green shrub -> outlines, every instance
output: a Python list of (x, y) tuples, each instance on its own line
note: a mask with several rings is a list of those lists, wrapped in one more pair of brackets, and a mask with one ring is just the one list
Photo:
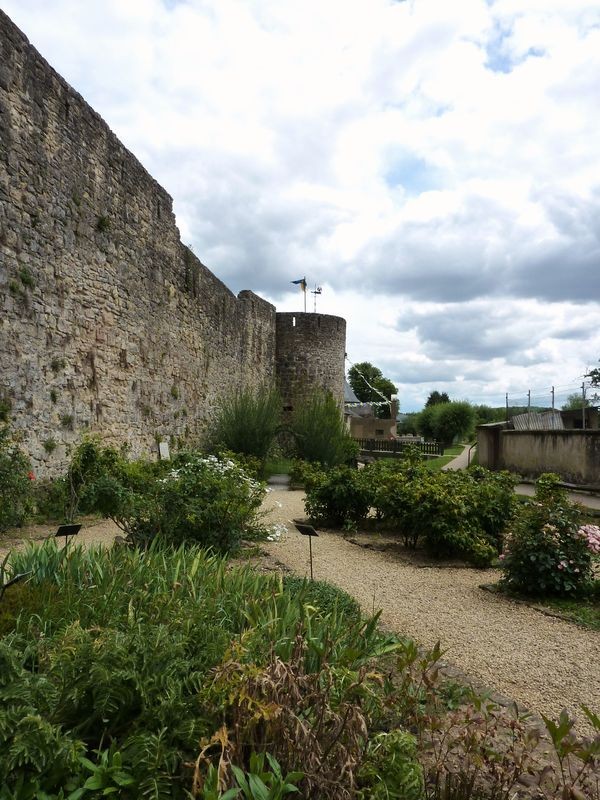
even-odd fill
[(21, 450), (11, 436), (8, 426), (0, 426), (0, 533), (10, 527), (21, 526), (32, 510), (32, 490), (31, 486), (33, 474), (29, 460)]
[(359, 622), (361, 615), (360, 606), (352, 596), (338, 587), (325, 581), (308, 581), (304, 578), (296, 576), (283, 576), (283, 589), (293, 596), (301, 597), (302, 601), (316, 607), (325, 615), (335, 611), (340, 613), (350, 622)]
[(127, 535), (133, 545), (145, 547), (156, 537), (177, 545), (185, 541), (198, 543), (222, 551), (235, 550), (242, 538), (254, 535), (259, 529), (259, 510), (264, 493), (264, 485), (248, 476), (241, 467), (232, 460), (192, 453), (181, 453), (168, 466), (149, 464), (145, 462), (127, 462), (109, 451), (105, 458), (101, 453), (91, 464), (104, 463), (104, 470), (86, 485), (84, 498), (90, 509), (112, 519)]
[(358, 774), (360, 788), (358, 797), (362, 800), (420, 800), (423, 796), (424, 787), (423, 770), (417, 759), (416, 738), (403, 730), (395, 730), (388, 733), (380, 733), (368, 740), (366, 756)]
[(320, 463), (327, 468), (356, 461), (359, 450), (358, 445), (346, 429), (341, 410), (331, 393), (316, 392), (303, 402), (297, 405), (292, 415), (291, 428), (294, 438), (297, 457), (303, 460)]
[(322, 480), (325, 470), (319, 462), (306, 461), (299, 459), (295, 459), (292, 464), (290, 475), (290, 483), (294, 486), (301, 486), (308, 490)]
[(392, 467), (373, 465), (364, 470), (366, 480), (371, 481), (373, 502), (378, 518), (388, 526), (395, 527), (403, 537), (406, 545), (414, 548), (420, 540), (433, 557), (462, 557), (480, 567), (487, 566), (500, 551), (503, 530), (512, 516), (514, 508), (513, 480), (506, 472), (496, 475), (485, 470), (474, 472), (430, 472), (422, 462), (411, 460)]
[(67, 484), (64, 478), (57, 479), (39, 479), (32, 482), (32, 493), (33, 507), (36, 518), (41, 521), (50, 520), (61, 520), (65, 519), (67, 504), (68, 506), (68, 489)]
[(505, 551), (503, 555), (503, 584), (507, 589), (529, 595), (550, 595), (563, 596), (574, 595), (589, 588), (592, 580), (592, 554), (588, 548), (586, 540), (579, 533), (581, 514), (580, 508), (569, 502), (566, 491), (559, 486), (559, 476), (550, 473), (541, 476), (537, 482), (535, 496), (531, 502), (523, 506), (506, 541)]
[(224, 449), (258, 459), (263, 466), (281, 425), (282, 402), (279, 393), (272, 387), (263, 387), (257, 390), (248, 389), (239, 391), (225, 399), (218, 410), (214, 425), (214, 431), (212, 437), (212, 445), (214, 449)]
[(364, 470), (359, 470), (351, 467), (339, 466), (324, 473), (311, 484), (306, 491), (305, 509), (309, 517), (317, 523), (336, 526), (354, 526), (367, 517), (370, 508), (371, 493), (364, 477)]

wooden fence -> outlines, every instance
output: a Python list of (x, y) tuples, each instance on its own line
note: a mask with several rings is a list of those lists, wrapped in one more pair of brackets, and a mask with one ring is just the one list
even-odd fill
[(355, 440), (358, 442), (362, 456), (369, 455), (373, 457), (401, 457), (404, 451), (410, 447), (415, 448), (425, 455), (432, 456), (441, 456), (445, 453), (443, 444), (436, 442), (410, 442), (394, 440), (360, 438)]

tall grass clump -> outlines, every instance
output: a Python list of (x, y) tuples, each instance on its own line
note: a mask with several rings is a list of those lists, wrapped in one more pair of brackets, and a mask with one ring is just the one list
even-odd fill
[(215, 420), (212, 440), (213, 446), (258, 459), (264, 465), (276, 435), (281, 425), (282, 402), (279, 394), (274, 387), (264, 386), (256, 390), (250, 389), (240, 390), (226, 398), (220, 406)]
[(332, 467), (353, 461), (358, 455), (358, 446), (347, 431), (340, 407), (330, 392), (315, 392), (305, 401), (297, 405), (292, 415), (291, 428), (294, 436), (297, 455), (300, 459), (319, 463), (326, 467)]

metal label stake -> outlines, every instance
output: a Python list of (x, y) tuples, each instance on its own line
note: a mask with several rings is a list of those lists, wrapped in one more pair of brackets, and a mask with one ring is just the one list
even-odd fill
[(61, 525), (55, 533), (55, 537), (64, 536), (65, 538), (65, 548), (68, 544), (68, 537), (78, 534), (81, 528), (81, 524), (68, 524), (66, 525)]
[(294, 524), (299, 533), (309, 537), (309, 546), (310, 568), (310, 576), (312, 582), (314, 580), (313, 575), (312, 539), (312, 537), (318, 537), (318, 533), (311, 525), (293, 520)]

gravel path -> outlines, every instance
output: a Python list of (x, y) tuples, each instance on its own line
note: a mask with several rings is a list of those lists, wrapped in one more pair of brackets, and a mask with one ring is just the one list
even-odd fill
[[(564, 707), (581, 719), (580, 704), (600, 712), (600, 633), (545, 615), (523, 604), (484, 591), (478, 586), (498, 580), (498, 571), (434, 566), (410, 563), (395, 553), (366, 549), (346, 540), (338, 533), (319, 531), (319, 537), (313, 541), (314, 578), (331, 581), (356, 597), (366, 612), (382, 609), (382, 622), (386, 628), (411, 636), (427, 647), (440, 640), (449, 661), (483, 684), (513, 699), (533, 711), (556, 716)], [(296, 533), (290, 520), (304, 517), (303, 493), (299, 491), (276, 491), (267, 496), (271, 511), (267, 521), (286, 523), (287, 531), (279, 541), (265, 544), (269, 555), (299, 575), (309, 575), (308, 546), (306, 538)]]

